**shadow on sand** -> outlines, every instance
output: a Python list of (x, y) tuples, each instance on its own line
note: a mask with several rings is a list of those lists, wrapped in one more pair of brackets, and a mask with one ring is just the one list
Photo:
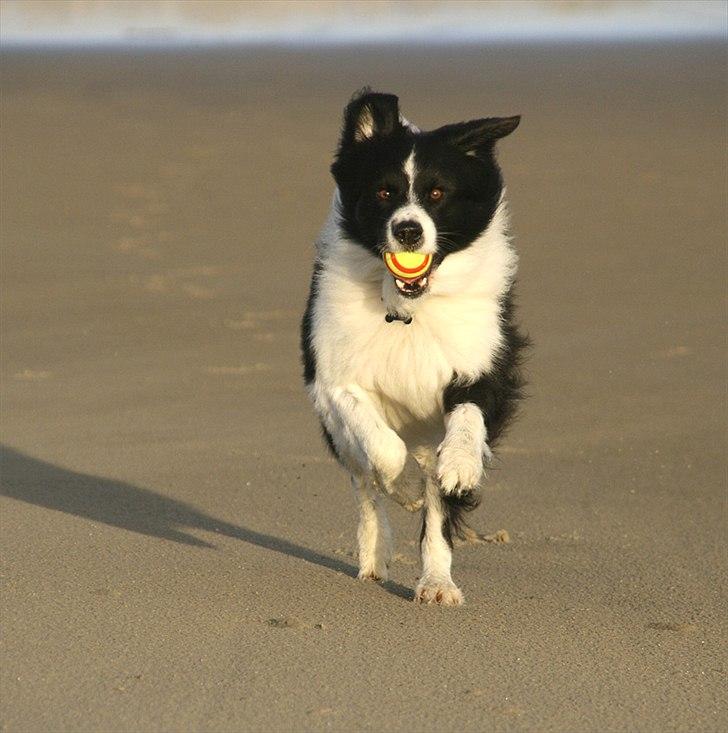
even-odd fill
[[(200, 530), (219, 534), (302, 560), (353, 577), (357, 575), (357, 569), (352, 565), (283, 539), (217, 520), (185, 503), (127, 483), (71, 471), (31, 457), (6, 446), (0, 446), (0, 494), (18, 500), (139, 533), (202, 548), (214, 548), (214, 545), (189, 534), (183, 530)], [(382, 584), (389, 592), (402, 598), (411, 599), (413, 594), (408, 588), (392, 582)]]

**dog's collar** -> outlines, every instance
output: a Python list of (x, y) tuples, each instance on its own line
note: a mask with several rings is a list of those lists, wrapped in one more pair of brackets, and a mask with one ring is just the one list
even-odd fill
[(391, 323), (395, 321), (402, 321), (405, 325), (409, 325), (412, 322), (413, 318), (411, 315), (403, 316), (397, 313), (393, 313), (387, 312), (385, 316), (385, 320), (387, 323)]

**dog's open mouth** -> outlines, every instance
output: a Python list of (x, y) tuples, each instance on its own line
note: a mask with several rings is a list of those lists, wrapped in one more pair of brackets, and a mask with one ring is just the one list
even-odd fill
[(399, 293), (405, 297), (410, 298), (416, 298), (423, 294), (426, 290), (429, 284), (429, 271), (428, 274), (414, 280), (402, 280), (396, 277), (394, 279)]
[(384, 263), (394, 279), (396, 287), (401, 295), (408, 298), (416, 298), (423, 294), (428, 287), (432, 271), (432, 256), (428, 254), (409, 252), (392, 253), (388, 252), (384, 254)]

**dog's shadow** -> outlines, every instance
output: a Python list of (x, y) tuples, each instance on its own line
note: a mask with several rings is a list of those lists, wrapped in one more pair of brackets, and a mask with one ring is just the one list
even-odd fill
[[(6, 446), (0, 446), (0, 494), (18, 500), (142, 534), (165, 539), (200, 548), (214, 548), (213, 544), (190, 534), (186, 530), (201, 530), (240, 540), (262, 548), (293, 557), (355, 578), (358, 570), (352, 565), (284, 539), (218, 520), (182, 502), (131, 484), (68, 470), (29, 456)], [(402, 598), (412, 599), (412, 590), (396, 583), (388, 582), (383, 584), (387, 591)]]

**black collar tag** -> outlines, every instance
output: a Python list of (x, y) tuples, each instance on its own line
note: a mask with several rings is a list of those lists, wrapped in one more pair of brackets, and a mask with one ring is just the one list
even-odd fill
[(395, 321), (402, 321), (405, 325), (409, 325), (413, 320), (411, 315), (406, 316), (402, 316), (396, 313), (387, 313), (385, 316), (385, 320), (387, 323), (391, 323)]

